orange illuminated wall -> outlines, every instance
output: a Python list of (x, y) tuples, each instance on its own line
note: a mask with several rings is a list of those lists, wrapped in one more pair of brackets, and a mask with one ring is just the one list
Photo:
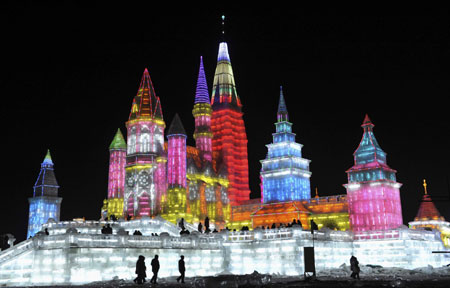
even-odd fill
[(303, 228), (307, 229), (309, 228), (308, 217), (310, 213), (299, 201), (290, 201), (288, 202), (275, 203), (267, 204), (263, 204), (261, 208), (254, 212), (251, 216), (252, 218), (253, 228), (260, 227), (271, 227), (273, 223), (278, 227), (281, 223), (286, 225), (293, 222), (293, 219), (300, 220)]

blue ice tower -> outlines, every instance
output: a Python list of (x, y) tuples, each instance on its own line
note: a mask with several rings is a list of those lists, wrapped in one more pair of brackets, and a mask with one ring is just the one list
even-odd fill
[(60, 215), (60, 209), (62, 198), (57, 196), (59, 187), (55, 176), (52, 159), (51, 158), (50, 151), (47, 151), (45, 158), (41, 165), (41, 169), (37, 180), (33, 188), (34, 190), (33, 197), (29, 198), (29, 217), (27, 238), (32, 237), (38, 232), (41, 231), (43, 224), (47, 223), (48, 219), (52, 218), (56, 221), (59, 221)]
[(310, 180), (311, 174), (309, 167), (310, 160), (302, 158), (301, 150), (303, 145), (295, 142), (295, 135), (292, 131), (292, 125), (289, 121), (288, 113), (283, 94), (282, 87), (280, 87), (280, 96), (277, 116), (276, 129), (276, 133), (273, 133), (273, 143), (267, 145), (268, 151), (266, 159), (260, 161), (262, 165), (260, 174), (262, 183), (261, 188), (262, 199), (263, 203), (273, 203), (291, 201), (297, 201), (311, 198)]

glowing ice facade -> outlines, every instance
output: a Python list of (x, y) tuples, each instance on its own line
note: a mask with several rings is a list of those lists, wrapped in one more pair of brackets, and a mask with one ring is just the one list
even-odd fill
[(229, 180), (228, 193), (231, 206), (237, 206), (249, 200), (250, 191), (248, 181), (248, 168), (247, 139), (244, 122), (242, 118), (243, 114), (241, 110), (242, 105), (238, 96), (234, 79), (233, 72), (228, 51), (228, 47), (226, 42), (222, 42), (219, 46), (218, 56), (213, 85), (211, 104), (213, 110), (211, 120), (211, 129), (213, 134), (212, 145), (213, 151), (221, 154), (222, 160), (227, 168), (227, 176)]
[[(153, 255), (158, 254), (161, 266), (159, 277), (179, 276), (177, 262), (180, 254), (185, 255), (186, 277), (209, 276), (228, 271), (234, 274), (249, 274), (256, 270), (260, 273), (287, 275), (304, 275), (303, 247), (313, 246), (314, 239), (316, 269), (318, 274), (327, 269), (335, 269), (344, 263), (349, 264), (349, 255), (356, 255), (361, 265), (369, 264), (412, 269), (429, 265), (437, 267), (448, 264), (450, 258), (448, 254), (430, 252), (444, 250), (438, 232), (418, 231), (405, 228), (374, 232), (368, 231), (353, 235), (350, 231), (346, 232), (327, 230), (318, 231), (313, 235), (308, 231), (299, 227), (235, 232), (225, 231), (219, 233), (199, 234), (192, 230), (190, 235), (179, 236), (180, 228), (160, 218), (144, 218), (137, 220), (113, 222), (97, 221), (48, 223), (43, 226), (49, 230), (50, 236), (40, 235), (22, 242), (9, 249), (0, 252), (0, 285), (22, 286), (31, 285), (80, 284), (95, 281), (109, 281), (116, 277), (130, 281), (135, 278), (135, 264), (139, 255), (145, 255), (148, 268)], [(107, 222), (113, 226), (113, 235), (103, 235), (100, 231)], [(125, 233), (137, 230), (143, 231), (143, 236), (136, 236)], [(150, 234), (156, 231), (160, 232), (158, 237)], [(359, 240), (363, 233), (366, 240)]]
[(354, 154), (355, 165), (347, 171), (348, 177), (348, 184), (344, 185), (347, 189), (350, 224), (352, 231), (380, 230), (391, 229), (400, 227), (403, 223), (399, 189), (402, 185), (396, 182), (395, 171), (388, 166), (386, 162), (386, 154), (380, 147), (374, 135), (373, 130), (374, 126), (368, 116), (366, 115), (362, 125), (364, 131), (361, 142)]
[(167, 136), (168, 140), (168, 147), (167, 151), (168, 155), (167, 170), (168, 187), (167, 194), (167, 199), (163, 199), (165, 207), (164, 210), (163, 217), (172, 222), (176, 221), (180, 218), (186, 218), (186, 138), (186, 134), (178, 114), (175, 115), (169, 128)]
[(110, 217), (113, 215), (117, 218), (123, 217), (123, 205), (125, 182), (126, 147), (126, 144), (120, 129), (118, 129), (114, 138), (109, 147), (110, 152), (108, 186), (108, 198), (104, 200), (104, 204), (102, 208), (102, 217)]
[(160, 214), (160, 202), (161, 196), (165, 194), (166, 180), (164, 170), (166, 158), (164, 154), (164, 133), (165, 123), (163, 118), (160, 100), (156, 95), (147, 69), (145, 69), (138, 92), (133, 101), (129, 119), (126, 124), (127, 130), (127, 146), (125, 186), (124, 205), (124, 212), (125, 216), (137, 217), (148, 216), (154, 216)]
[(273, 143), (267, 145), (268, 149), (268, 153), (266, 159), (261, 161), (262, 166), (261, 170), (262, 186), (262, 202), (267, 203), (293, 201), (297, 201), (305, 199), (310, 199), (310, 179), (311, 173), (309, 169), (310, 160), (304, 159), (301, 152), (302, 145), (295, 142), (295, 135), (292, 131), (292, 123), (290, 123), (282, 89), (280, 87), (280, 97), (277, 116), (276, 131), (273, 135)]
[(29, 198), (29, 214), (27, 238), (32, 237), (41, 230), (42, 225), (47, 222), (51, 218), (59, 222), (60, 214), (60, 206), (63, 198), (57, 196), (59, 187), (54, 172), (54, 166), (49, 149), (41, 165), (41, 169), (37, 180), (33, 188), (34, 188), (33, 197)]

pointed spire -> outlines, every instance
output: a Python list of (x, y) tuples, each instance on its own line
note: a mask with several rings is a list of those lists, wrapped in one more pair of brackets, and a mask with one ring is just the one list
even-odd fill
[(42, 164), (53, 165), (53, 164), (51, 156), (50, 151), (48, 148), (46, 155)]
[(158, 97), (156, 102), (154, 114), (153, 113), (154, 117), (155, 118), (163, 120), (162, 108), (161, 107), (160, 98)]
[(279, 122), (285, 121), (289, 121), (288, 113), (286, 105), (283, 94), (282, 86), (280, 86), (280, 94), (279, 103), (278, 107), (277, 118)]
[(427, 184), (425, 179), (423, 179), (424, 194), (427, 195), (428, 194), (427, 191)]
[(365, 114), (365, 117), (362, 125), (360, 126), (363, 127), (366, 131), (366, 127), (369, 127), (371, 129), (375, 126), (370, 119), (368, 115), (369, 114)]
[(315, 198), (319, 198), (318, 192), (318, 188), (316, 186), (315, 191)]
[(364, 132), (360, 143), (358, 147), (354, 153), (355, 157), (355, 164), (365, 164), (373, 162), (378, 162), (386, 165), (386, 153), (382, 150), (377, 141), (373, 132), (373, 127), (375, 126), (370, 119), (366, 113), (362, 126), (361, 126), (364, 130)]
[(205, 73), (204, 69), (202, 56), (200, 56), (200, 65), (197, 83), (195, 99), (195, 104), (200, 103), (210, 103), (210, 99), (209, 97), (208, 90)]
[(433, 202), (430, 195), (428, 194), (426, 182), (424, 178), (423, 182), (424, 190), (424, 194), (420, 204), (418, 212), (414, 220), (415, 221), (440, 220), (445, 220), (443, 216), (442, 217)]
[(186, 133), (183, 126), (181, 121), (179, 115), (176, 113), (174, 117), (168, 130), (168, 136), (173, 135), (186, 135)]
[(148, 118), (152, 117), (153, 105), (155, 105), (158, 98), (155, 93), (151, 79), (147, 68), (145, 68), (140, 84), (138, 91), (134, 99), (130, 115), (129, 120), (132, 120), (142, 118)]
[(110, 150), (113, 150), (126, 149), (126, 143), (120, 129), (119, 127), (109, 147)]
[(237, 93), (236, 88), (232, 67), (228, 51), (227, 42), (223, 42), (219, 44), (219, 49), (216, 68), (214, 78), (212, 93), (212, 98), (211, 103), (213, 106), (221, 104), (233, 107), (240, 111), (241, 104), (240, 99)]

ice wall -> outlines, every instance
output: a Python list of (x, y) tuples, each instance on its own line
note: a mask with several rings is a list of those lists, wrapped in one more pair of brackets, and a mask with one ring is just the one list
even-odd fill
[[(151, 277), (151, 260), (155, 254), (159, 255), (161, 265), (160, 276), (165, 277), (178, 275), (178, 261), (180, 254), (185, 256), (187, 277), (200, 276), (211, 276), (225, 271), (235, 274), (248, 274), (254, 272), (287, 275), (303, 275), (303, 247), (315, 246), (316, 269), (319, 274), (321, 270), (337, 268), (345, 262), (348, 266), (350, 255), (356, 255), (361, 265), (370, 264), (411, 269), (428, 265), (439, 267), (450, 263), (450, 254), (432, 253), (445, 250), (438, 232), (420, 231), (404, 228), (385, 231), (375, 231), (356, 234), (323, 229), (315, 232), (314, 236), (307, 230), (303, 230), (299, 227), (234, 232), (226, 231), (206, 235), (193, 232), (189, 235), (171, 235), (167, 232), (158, 233), (159, 236), (137, 236), (124, 234), (122, 229), (116, 227), (112, 236), (87, 232), (79, 233), (74, 222), (66, 223), (67, 229), (65, 233), (59, 233), (64, 226), (61, 221), (52, 226), (52, 233), (48, 236), (41, 233), (36, 236), (0, 253), (0, 285), (34, 285), (79, 284), (95, 281), (106, 281), (117, 277), (130, 280), (135, 278), (135, 265), (139, 255), (145, 255), (148, 274)], [(164, 220), (145, 220), (146, 227), (141, 227), (141, 231), (156, 225), (166, 226)], [(134, 229), (139, 222), (117, 223), (120, 226), (128, 225)], [(79, 230), (87, 229), (84, 223), (79, 225)]]

